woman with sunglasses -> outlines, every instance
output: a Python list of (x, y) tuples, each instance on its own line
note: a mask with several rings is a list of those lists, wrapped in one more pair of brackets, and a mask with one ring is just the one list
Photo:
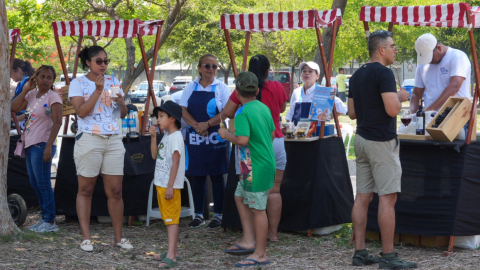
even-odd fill
[(114, 97), (110, 93), (111, 86), (119, 83), (118, 79), (106, 74), (109, 62), (106, 51), (100, 46), (84, 47), (79, 54), (83, 70), (90, 70), (86, 75), (72, 80), (69, 89), (69, 98), (78, 116), (78, 130), (75, 138), (74, 157), (78, 179), (77, 212), (83, 236), (83, 241), (80, 248), (85, 251), (93, 251), (93, 246), (89, 229), (92, 197), (99, 172), (102, 174), (104, 187), (108, 200), (108, 208), (112, 223), (114, 234), (114, 244), (123, 249), (129, 249), (133, 248), (129, 241), (122, 237), (122, 230), (124, 206), (122, 196), (123, 171), (125, 150), (119, 130), (120, 128), (113, 114), (113, 100), (120, 106), (122, 119), (126, 116), (127, 112), (122, 93)]
[(225, 184), (223, 175), (227, 173), (228, 167), (229, 142), (220, 138), (217, 132), (219, 130), (221, 119), (220, 114), (228, 100), (230, 93), (227, 85), (216, 79), (218, 64), (215, 56), (211, 54), (205, 54), (199, 60), (197, 67), (200, 77), (187, 85), (184, 90), (180, 101), (183, 111), (183, 119), (188, 124), (186, 138), (186, 146), (188, 153), (188, 167), (186, 174), (193, 177), (192, 187), (195, 210), (195, 218), (188, 226), (194, 228), (204, 225), (205, 223), (203, 215), (205, 202), (206, 188), (206, 177), (209, 176), (212, 182), (214, 205), (214, 216), (208, 227), (211, 228), (219, 228), (221, 224), (223, 209), (223, 200)]
[(41, 209), (41, 218), (36, 224), (29, 227), (30, 230), (38, 232), (54, 232), (58, 230), (55, 220), (56, 213), (54, 193), (51, 184), (51, 170), (52, 158), (55, 154), (56, 150), (56, 145), (55, 141), (62, 122), (62, 100), (59, 94), (53, 91), (53, 84), (56, 78), (56, 74), (53, 66), (40, 66), (33, 76), (25, 83), (21, 91), (11, 104), (11, 111), (18, 112), (26, 109), (26, 122), (24, 132), (24, 139), (27, 169), (31, 184), (38, 198)]
[[(257, 76), (259, 84), (259, 91), (257, 99), (269, 107), (275, 126), (275, 137), (273, 141), (273, 145), (276, 161), (276, 175), (273, 187), (270, 189), (267, 204), (267, 210), (269, 225), (268, 239), (271, 241), (279, 241), (278, 234), (278, 226), (280, 222), (282, 209), (282, 200), (280, 192), (280, 188), (284, 173), (287, 161), (283, 136), (280, 126), (280, 114), (285, 111), (288, 98), (281, 84), (276, 81), (269, 81), (268, 78), (270, 67), (270, 63), (267, 57), (259, 54), (254, 56), (250, 59), (248, 71), (252, 72)], [(233, 92), (223, 112), (224, 116), (233, 119), (238, 107), (242, 105)], [(240, 169), (238, 168), (237, 173), (240, 174)], [(237, 249), (237, 247), (233, 247), (230, 249)]]

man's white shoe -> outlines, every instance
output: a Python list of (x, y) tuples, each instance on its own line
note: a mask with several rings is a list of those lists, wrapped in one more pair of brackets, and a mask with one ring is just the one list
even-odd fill
[(122, 238), (120, 242), (116, 244), (118, 246), (122, 248), (122, 249), (126, 249), (128, 250), (133, 248), (133, 247), (129, 241), (130, 240), (128, 240), (124, 238)]
[(83, 251), (87, 251), (88, 252), (93, 251), (93, 245), (91, 241), (89, 240), (84, 240), (81, 244), (81, 248)]

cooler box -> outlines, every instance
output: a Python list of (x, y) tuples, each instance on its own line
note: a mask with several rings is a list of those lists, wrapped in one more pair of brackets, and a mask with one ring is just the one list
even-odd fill
[[(326, 124), (325, 127), (324, 136), (334, 135), (335, 133), (335, 131), (334, 124)], [(317, 123), (316, 136), (318, 136), (320, 135), (320, 131), (321, 127), (319, 123), (318, 125)]]

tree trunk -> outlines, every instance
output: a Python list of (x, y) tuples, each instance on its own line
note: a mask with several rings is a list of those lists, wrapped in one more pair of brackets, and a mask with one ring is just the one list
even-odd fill
[(232, 65), (231, 61), (227, 69), (225, 70), (224, 71), (224, 83), (228, 85), (228, 80), (229, 74), (231, 70), (232, 66)]
[(6, 10), (6, 5), (4, 0), (0, 0), (0, 17), (1, 21), (0, 26), (0, 70), (2, 70), (0, 77), (0, 158), (0, 236), (5, 235), (12, 234), (17, 228), (13, 221), (8, 207), (7, 198), (7, 175), (8, 159), (10, 136), (10, 119), (11, 117), (10, 108), (9, 89), (10, 75), (8, 25)]
[[(333, 27), (328, 27), (323, 31), (322, 38), (326, 55), (325, 56), (327, 60), (327, 65), (329, 64), (328, 61), (330, 55), (331, 47), (331, 42), (333, 31)], [(316, 62), (320, 67), (320, 69), (321, 73), (318, 82), (321, 82), (325, 74), (325, 71), (321, 60), (320, 51), (317, 47), (317, 50), (314, 58), (314, 62)], [(334, 0), (331, 9), (333, 9), (340, 8), (342, 15), (344, 14), (347, 3), (348, 0)], [(337, 27), (337, 33), (340, 28), (342, 26)]]

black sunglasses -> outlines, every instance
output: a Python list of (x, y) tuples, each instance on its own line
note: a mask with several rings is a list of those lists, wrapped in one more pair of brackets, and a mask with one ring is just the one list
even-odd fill
[(215, 70), (219, 67), (218, 66), (214, 64), (212, 65), (211, 65), (207, 63), (208, 64), (202, 64), (202, 66), (203, 66), (207, 69), (213, 68), (211, 69)]
[(107, 65), (110, 63), (110, 59), (103, 60), (99, 59), (96, 59), (95, 62), (97, 65), (101, 65), (103, 62), (106, 66)]

